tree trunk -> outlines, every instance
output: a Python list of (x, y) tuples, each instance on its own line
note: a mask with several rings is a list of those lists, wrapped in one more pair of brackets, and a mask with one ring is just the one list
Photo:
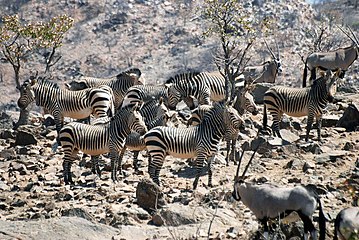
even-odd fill
[(13, 129), (17, 129), (19, 126), (24, 125), (28, 125), (29, 123), (29, 114), (30, 112), (27, 107), (26, 109), (20, 109), (20, 115), (17, 123), (15, 123)]

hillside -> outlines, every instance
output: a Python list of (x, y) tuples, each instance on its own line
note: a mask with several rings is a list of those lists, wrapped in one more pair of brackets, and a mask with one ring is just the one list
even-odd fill
[[(147, 167), (147, 157), (143, 151), (140, 155), (141, 165), (139, 173), (135, 173), (132, 167), (132, 153), (127, 152), (123, 161), (124, 175), (117, 184), (110, 181), (110, 160), (106, 154), (101, 160), (102, 176), (98, 177), (91, 173), (91, 162), (89, 157), (76, 161), (72, 166), (76, 186), (65, 186), (62, 177), (62, 151), (51, 152), (56, 133), (53, 126), (45, 126), (41, 109), (34, 107), (31, 116), (32, 125), (24, 126), (15, 131), (10, 128), (20, 113), (16, 103), (18, 95), (13, 83), (11, 64), (1, 62), (0, 106), (0, 239), (209, 239), (263, 239), (257, 231), (259, 224), (249, 209), (231, 198), (236, 165), (226, 166), (223, 158), (225, 143), (220, 144), (221, 152), (215, 159), (213, 174), (214, 188), (207, 188), (207, 174), (201, 176), (198, 190), (190, 191), (194, 178), (193, 162), (168, 156), (160, 175), (165, 206), (157, 211), (147, 211), (139, 206), (136, 192), (139, 183), (148, 178)], [(0, 0), (1, 15), (15, 13), (29, 21), (49, 18), (65, 13), (75, 19), (75, 25), (68, 33), (60, 50), (62, 58), (53, 71), (54, 80), (61, 86), (66, 82), (82, 75), (98, 77), (112, 76), (131, 66), (140, 68), (148, 84), (160, 84), (174, 74), (191, 70), (208, 71), (217, 70), (212, 57), (219, 44), (215, 37), (204, 38), (202, 33), (207, 24), (198, 13), (201, 6), (201, 1), (147, 0), (100, 0), (67, 0), (63, 1), (33, 0), (20, 0), (10, 1)], [(351, 103), (359, 107), (358, 87), (359, 61), (355, 61), (342, 81), (336, 96), (338, 102), (330, 104), (325, 112), (321, 142), (316, 142), (316, 128), (310, 134), (312, 141), (305, 143), (304, 138), (306, 118), (284, 118), (284, 132), (288, 144), (268, 144), (267, 150), (257, 154), (249, 170), (249, 180), (261, 183), (268, 182), (281, 185), (314, 184), (323, 190), (321, 197), (328, 222), (327, 227), (327, 238), (331, 239), (333, 235), (333, 221), (339, 210), (357, 203), (359, 187), (359, 139), (358, 128), (351, 131), (335, 125)], [(323, 45), (331, 49), (349, 45), (350, 41), (333, 25), (337, 22), (352, 20), (351, 24), (356, 31), (355, 16), (359, 16), (355, 7), (345, 8), (336, 2), (311, 6), (303, 0), (275, 1), (267, 0), (244, 0), (243, 6), (258, 13), (258, 17), (271, 16), (275, 19), (271, 34), (265, 38), (274, 49), (278, 42), (284, 71), (277, 79), (277, 85), (300, 86), (303, 70), (303, 63), (300, 56), (305, 56), (313, 51), (313, 38), (309, 33), (334, 13), (330, 26), (323, 39)], [(245, 145), (256, 137), (257, 129), (262, 123), (262, 111), (263, 105), (259, 105), (261, 113), (255, 116), (246, 115), (246, 128), (241, 133), (237, 149)], [(272, 226), (277, 234), (277, 239), (299, 239), (303, 234), (303, 224), (299, 221), (290, 225)], [(251, 50), (251, 65), (259, 64), (270, 57), (264, 43), (264, 33), (260, 33)], [(36, 69), (37, 65), (28, 62), (21, 73), (23, 81)], [(248, 161), (251, 152), (246, 152), (244, 163)], [(20, 142), (30, 140), (29, 146)], [(313, 218), (317, 222), (317, 211)]]

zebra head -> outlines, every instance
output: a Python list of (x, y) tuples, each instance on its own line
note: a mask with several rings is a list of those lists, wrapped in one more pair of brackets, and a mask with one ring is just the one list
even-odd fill
[(138, 104), (134, 104), (136, 105), (130, 106), (128, 107), (131, 108), (130, 113), (127, 117), (128, 125), (130, 129), (142, 135), (146, 132), (147, 132), (147, 128), (142, 116), (139, 111), (139, 107)]
[(247, 111), (253, 114), (253, 115), (257, 115), (259, 111), (257, 106), (255, 103), (253, 95), (251, 94), (252, 88), (252, 86), (248, 87), (246, 87), (239, 89), (233, 101), (234, 105), (234, 107), (239, 113), (240, 114), (244, 114), (245, 111)]
[(171, 110), (175, 110), (177, 105), (181, 100), (182, 99), (182, 95), (176, 88), (174, 84), (170, 83), (171, 84), (165, 84), (165, 85), (167, 89), (168, 99), (167, 103), (168, 105), (167, 107)]
[(18, 88), (20, 92), (20, 96), (18, 100), (18, 105), (21, 109), (25, 109), (29, 104), (35, 100), (35, 91), (34, 93), (33, 87), (37, 82), (37, 81), (34, 77), (30, 77), (30, 79), (25, 81), (22, 85)]
[(226, 133), (230, 135), (231, 135), (234, 133), (238, 133), (240, 129), (243, 125), (244, 121), (240, 116), (237, 110), (231, 106), (227, 106), (224, 112), (224, 116), (223, 121), (224, 119), (224, 124), (226, 127)]
[(342, 73), (341, 69), (339, 69), (335, 72), (336, 73), (332, 75), (332, 72), (329, 70), (328, 69), (324, 77), (326, 80), (326, 90), (328, 94), (328, 96), (327, 98), (329, 102), (333, 102), (334, 98), (334, 96), (337, 90), (337, 86), (336, 81), (340, 76)]

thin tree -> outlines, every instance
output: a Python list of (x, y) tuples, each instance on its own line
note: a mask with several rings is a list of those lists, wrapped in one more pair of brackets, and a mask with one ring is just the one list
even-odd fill
[(247, 13), (246, 13), (241, 5), (240, 1), (234, 0), (219, 1), (217, 0), (205, 0), (203, 7), (203, 17), (210, 22), (208, 29), (204, 33), (205, 36), (217, 36), (220, 42), (221, 47), (221, 51), (215, 54), (215, 63), (217, 67), (226, 80), (226, 99), (229, 100), (234, 92), (234, 84), (235, 80), (241, 73), (243, 68), (250, 59), (245, 56), (254, 41), (253, 28), (253, 22)]
[[(20, 73), (24, 65), (31, 61), (34, 61), (34, 55), (42, 55), (41, 61), (45, 66), (43, 73), (49, 73), (52, 66), (54, 66), (60, 59), (62, 57), (55, 52), (61, 46), (65, 33), (73, 26), (73, 19), (65, 15), (58, 16), (51, 19), (47, 22), (43, 22), (27, 23), (19, 19), (18, 15), (12, 15), (10, 16), (4, 16), (2, 19), (3, 24), (0, 28), (0, 46), (3, 57), (6, 61), (12, 65), (14, 73), (15, 86), (19, 89), (20, 85)], [(20, 125), (27, 124), (28, 110), (24, 109), (20, 110), (20, 118), (15, 128)], [(45, 54), (41, 54), (41, 52), (45, 52)]]

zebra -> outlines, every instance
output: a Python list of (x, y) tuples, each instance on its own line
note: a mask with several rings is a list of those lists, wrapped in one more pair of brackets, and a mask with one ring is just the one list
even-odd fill
[(273, 123), (272, 127), (274, 135), (281, 137), (279, 129), (279, 125), (283, 112), (294, 117), (308, 116), (305, 141), (308, 141), (310, 132), (314, 118), (315, 116), (317, 123), (318, 141), (320, 141), (320, 136), (322, 116), (323, 111), (329, 101), (330, 103), (334, 98), (333, 96), (336, 91), (336, 86), (335, 81), (341, 73), (340, 69), (332, 76), (330, 69), (321, 77), (315, 80), (310, 87), (302, 88), (292, 88), (281, 86), (272, 87), (265, 92), (264, 99), (264, 104), (263, 127), (267, 129), (267, 108), (273, 117)]
[(150, 100), (155, 99), (157, 100), (161, 98), (165, 101), (167, 100), (167, 89), (165, 86), (155, 85), (134, 85), (128, 89), (124, 96), (124, 97), (121, 108), (131, 104), (139, 103), (141, 104)]
[[(198, 100), (199, 104), (210, 104), (212, 100), (217, 102), (225, 100), (225, 79), (220, 72), (196, 72), (192, 73), (178, 74), (171, 78), (166, 81), (165, 85), (168, 89), (168, 106), (170, 109), (174, 109), (180, 100), (192, 96)], [(195, 108), (189, 105), (190, 109), (194, 109)]]
[[(162, 126), (166, 125), (168, 120), (172, 117), (168, 109), (165, 105), (162, 98), (158, 100), (154, 99), (143, 104), (139, 111), (143, 118), (148, 130), (149, 130), (157, 126)], [(132, 151), (134, 155), (133, 166), (136, 172), (138, 171), (138, 158), (139, 152), (145, 149), (145, 144), (142, 135), (136, 132), (132, 131), (126, 138), (125, 144), (121, 151), (119, 159), (119, 163), (121, 163), (125, 152), (127, 148)]]
[[(150, 156), (148, 172), (152, 180), (158, 185), (160, 185), (159, 178), (159, 173), (165, 158), (168, 155), (181, 158), (192, 158), (197, 157), (196, 162), (196, 177), (193, 183), (193, 189), (196, 189), (204, 162), (207, 158), (213, 156), (218, 150), (218, 146), (221, 139), (227, 131), (235, 131), (235, 129), (239, 129), (243, 122), (237, 111), (233, 107), (220, 103), (215, 103), (213, 108), (205, 115), (203, 121), (197, 126), (186, 128), (161, 127), (156, 127), (150, 130), (144, 135), (144, 139), (148, 153)], [(211, 159), (207, 162), (209, 167), (208, 174), (208, 186), (212, 186), (212, 176)]]
[(141, 134), (146, 132), (147, 128), (140, 113), (138, 111), (138, 104), (119, 109), (115, 116), (107, 123), (96, 125), (89, 125), (73, 122), (68, 124), (61, 129), (59, 136), (60, 143), (64, 153), (63, 162), (64, 180), (65, 184), (73, 183), (71, 173), (71, 165), (75, 157), (79, 150), (89, 155), (94, 156), (93, 161), (93, 171), (96, 171), (100, 176), (100, 170), (97, 164), (96, 164), (98, 156), (105, 153), (110, 153), (111, 163), (111, 178), (115, 183), (117, 180), (117, 171), (118, 169), (121, 175), (121, 164), (118, 164), (118, 154), (124, 146), (126, 137), (130, 134), (131, 130), (133, 130)]
[[(258, 115), (258, 108), (254, 101), (254, 99), (250, 91), (250, 87), (245, 87), (236, 90), (235, 98), (233, 101), (233, 106), (238, 112), (242, 116), (246, 111), (254, 115)], [(230, 161), (234, 161), (235, 151), (235, 147), (238, 136), (239, 130), (232, 132), (227, 132), (225, 136), (227, 153), (226, 154), (226, 162), (228, 167)], [(201, 105), (192, 111), (192, 116), (188, 121), (188, 125), (198, 125), (202, 120), (204, 115), (213, 108), (211, 105)]]
[(31, 102), (36, 101), (37, 105), (45, 108), (54, 117), (57, 133), (59, 133), (64, 124), (64, 117), (68, 117), (76, 119), (81, 119), (86, 118), (92, 114), (96, 117), (107, 117), (109, 111), (112, 116), (114, 113), (114, 105), (111, 90), (107, 87), (95, 88), (91, 88), (75, 92), (60, 88), (56, 83), (49, 81), (41, 77), (34, 78), (32, 77), (25, 81), (19, 88), (20, 92), (20, 96), (18, 100), (18, 105), (21, 109), (25, 109)]
[(128, 89), (129, 88), (134, 85), (144, 85), (144, 80), (141, 75), (141, 71), (137, 68), (132, 68), (127, 70), (126, 70), (113, 77), (109, 78), (82, 77), (78, 80), (75, 80), (67, 84), (68, 89), (75, 91), (93, 87), (98, 87), (102, 85), (106, 85), (111, 87), (113, 91), (114, 95), (114, 103), (116, 110), (120, 107), (125, 94)]

